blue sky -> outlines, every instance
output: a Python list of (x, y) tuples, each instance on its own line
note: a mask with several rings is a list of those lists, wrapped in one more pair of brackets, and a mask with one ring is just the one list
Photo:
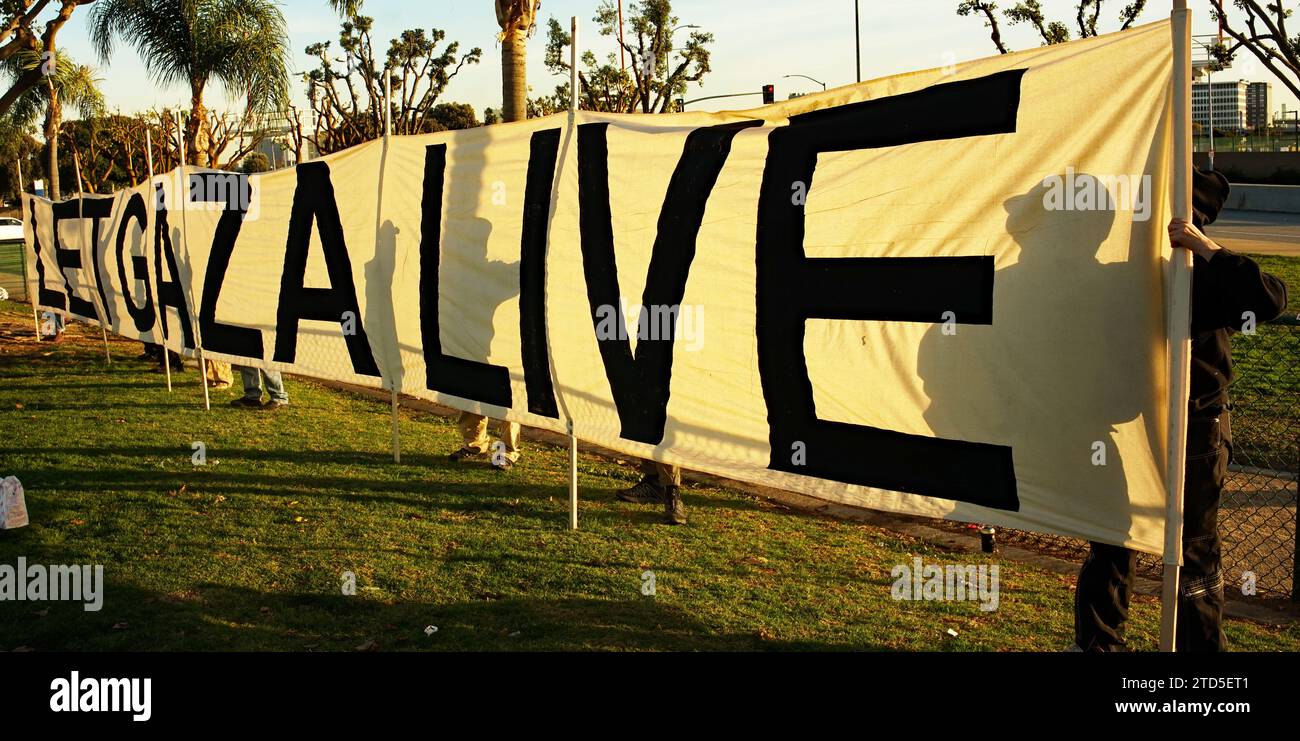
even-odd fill
[[(701, 87), (692, 86), (689, 98), (757, 90), (764, 83), (776, 84), (778, 97), (820, 88), (803, 78), (781, 79), (786, 74), (806, 74), (834, 86), (854, 82), (853, 0), (753, 0), (744, 4), (733, 0), (674, 0), (674, 10), (681, 23), (697, 24), (714, 33), (713, 70)], [(986, 56), (996, 52), (980, 19), (955, 15), (956, 0), (861, 0), (862, 79), (944, 65), (947, 54), (958, 61)], [(442, 99), (471, 103), (481, 117), (483, 109), (500, 105), (500, 56), (491, 0), (365, 0), (365, 13), (375, 18), (377, 47), (386, 48), (387, 40), (408, 27), (441, 28), (464, 49), (477, 46), (483, 49), (483, 62), (467, 68), (453, 81)], [(119, 44), (109, 61), (96, 60), (87, 40), (85, 8), (78, 10), (61, 34), (61, 46), (79, 61), (97, 65), (110, 106), (128, 113), (167, 105), (188, 104), (188, 91), (178, 86), (162, 89), (152, 83), (133, 49)], [(339, 20), (324, 0), (284, 0), (281, 4), (289, 25), (295, 70), (311, 66), (302, 49), (314, 41), (336, 40)], [(600, 0), (542, 0), (540, 27), (552, 15), (567, 26), (570, 16), (579, 16), (580, 46), (601, 56), (618, 50), (611, 40), (599, 36), (592, 18)], [(529, 82), (535, 94), (552, 92), (556, 81), (543, 67), (544, 27), (529, 43)], [(1195, 34), (1212, 34), (1217, 30), (1209, 15), (1209, 0), (1191, 0)], [(1023, 26), (1009, 27), (1003, 22), (1003, 36), (1013, 50), (1039, 45), (1031, 31)], [(1244, 63), (1250, 55), (1243, 53), (1229, 78), (1271, 80), (1259, 64)], [(1075, 0), (1042, 0), (1051, 18), (1072, 19)], [(712, 110), (758, 105), (758, 97), (704, 102), (695, 108)], [(1150, 0), (1140, 23), (1168, 17), (1170, 0)], [(1109, 0), (1103, 16), (1107, 31), (1117, 29), (1116, 15), (1127, 0)], [(1296, 101), (1273, 79), (1275, 105), (1296, 108)], [(230, 106), (221, 89), (211, 91), (208, 104), (221, 108)], [(295, 100), (305, 103), (301, 84), (295, 84)]]

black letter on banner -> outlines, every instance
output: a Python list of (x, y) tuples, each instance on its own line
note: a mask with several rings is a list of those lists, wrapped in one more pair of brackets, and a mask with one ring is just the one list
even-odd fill
[(80, 229), (81, 212), (84, 208), (86, 218), (96, 219), (92, 237), (92, 254), (98, 233), (98, 219), (111, 215), (112, 199), (77, 199), (52, 204), (54, 250), (57, 263), (63, 275), (67, 289), (68, 311), (73, 314), (88, 318), (99, 318), (94, 303), (77, 296), (72, 290), (72, 284), (67, 279), (66, 270), (83, 270), (82, 254), (80, 250), (63, 248), (59, 233), (59, 225), (61, 221), (76, 221)]
[(224, 208), (217, 225), (210, 252), (199, 310), (199, 322), (206, 349), (248, 358), (263, 359), (262, 332), (257, 329), (221, 323), (215, 319), (216, 308), (232, 255), (248, 205), (251, 201), (251, 186), (246, 175), (231, 173), (196, 173), (191, 175), (191, 202), (213, 202), (224, 203)]
[(42, 306), (53, 307), (65, 311), (67, 307), (67, 296), (63, 292), (47, 288), (45, 282), (45, 267), (41, 252), (41, 244), (39, 238), (38, 223), (36, 215), (36, 200), (33, 196), (29, 201), (29, 222), (31, 226), (33, 237), (34, 264), (36, 269), (38, 290), (37, 295), (37, 303)]
[(434, 391), (508, 408), (513, 405), (508, 368), (446, 355), (441, 352), (439, 314), (439, 295), (440, 237), (447, 144), (426, 146), (422, 199), (420, 257), (420, 320), (426, 372), (426, 387)]
[[(966, 81), (937, 85), (920, 91), (791, 116), (790, 125), (771, 132), (758, 210), (757, 245), (757, 346), (761, 380), (768, 413), (772, 469), (843, 482), (972, 503), (1005, 510), (1019, 510), (1011, 448), (1005, 446), (935, 438), (818, 419), (804, 351), (805, 320), (812, 318), (855, 320), (940, 322), (944, 311), (953, 311), (958, 322), (991, 325), (994, 267), (991, 257), (919, 258), (807, 258), (803, 252), (805, 206), (791, 203), (791, 185), (799, 181), (810, 191), (818, 154), (1015, 132), (1023, 69)], [(803, 443), (809, 453), (805, 465), (793, 465), (790, 454), (794, 443)]]
[(139, 193), (134, 193), (127, 202), (116, 238), (116, 259), (118, 267), (118, 276), (125, 305), (138, 332), (148, 332), (155, 324), (152, 288), (148, 276), (148, 263), (145, 255), (130, 255), (134, 279), (144, 282), (145, 300), (143, 306), (136, 306), (131, 290), (132, 280), (127, 277), (125, 241), (132, 220), (138, 220), (141, 228), (147, 236), (147, 211), (144, 197)]
[[(620, 437), (653, 445), (662, 442), (669, 395), (675, 325), (667, 337), (639, 338), (634, 356), (630, 348), (620, 301), (608, 180), (607, 123), (592, 123), (578, 126), (580, 225), (584, 272), (593, 322), (598, 329), (602, 321), (598, 312), (612, 308), (617, 322), (618, 337), (597, 341), (621, 425)], [(641, 306), (642, 313), (653, 307), (680, 307), (707, 201), (730, 151), (732, 140), (741, 129), (761, 125), (761, 121), (746, 121), (697, 129), (688, 134), (682, 154), (672, 176), (661, 209)]]
[(521, 344), (528, 409), (532, 413), (553, 418), (559, 416), (550, 373), (545, 317), (545, 275), (547, 236), (550, 217), (550, 202), (560, 137), (559, 128), (534, 132), (531, 138), (522, 224), (520, 271), (520, 322)]
[(111, 328), (115, 323), (113, 316), (113, 306), (109, 303), (101, 270), (100, 241), (100, 220), (111, 218), (114, 199), (100, 198), (85, 201), (82, 212), (83, 217), (92, 220), (91, 244), (92, 261), (95, 277), (97, 290), (100, 297), (105, 320)]
[[(362, 322), (349, 257), (328, 166), (325, 162), (310, 162), (296, 166), (297, 185), (292, 206), (277, 316), (277, 333), (274, 357), (275, 362), (291, 363), (295, 361), (299, 321), (304, 319), (342, 323), (344, 311), (351, 311), (356, 318), (356, 333), (344, 336), (355, 374), (381, 376), (374, 360)], [(317, 225), (331, 287), (325, 289), (303, 287), (313, 221)]]
[[(157, 184), (155, 192), (156, 212), (154, 262), (159, 309), (162, 321), (162, 332), (164, 339), (168, 338), (168, 324), (166, 320), (166, 308), (170, 306), (176, 309), (182, 330), (184, 347), (191, 349), (195, 348), (193, 329), (184, 292), (180, 284), (180, 271), (171, 240), (163, 186)], [(163, 281), (163, 260), (173, 280)]]

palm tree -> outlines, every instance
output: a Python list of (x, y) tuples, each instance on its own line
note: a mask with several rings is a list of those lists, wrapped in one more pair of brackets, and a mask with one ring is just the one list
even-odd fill
[(339, 15), (345, 18), (351, 18), (359, 13), (363, 4), (363, 0), (328, 0), (329, 3)]
[(526, 119), (527, 94), (526, 71), (526, 41), (534, 25), (536, 12), (539, 6), (538, 0), (495, 0), (496, 16), (502, 30), (499, 37), (502, 47), (503, 97), (502, 119), (507, 122)]
[(102, 60), (110, 58), (117, 37), (135, 48), (156, 84), (188, 84), (191, 100), (185, 134), (188, 150), (197, 153), (197, 165), (209, 166), (207, 149), (211, 126), (203, 100), (206, 87), (214, 80), (220, 82), (228, 94), (246, 98), (249, 114), (281, 110), (287, 105), (289, 80), (289, 46), (284, 18), (275, 0), (98, 0), (91, 8), (89, 18), (91, 40)]
[[(105, 107), (103, 95), (99, 88), (100, 78), (93, 67), (76, 63), (66, 54), (56, 51), (53, 64), (41, 83), (28, 90), (14, 103), (7, 116), (20, 126), (31, 126), (45, 112), (43, 131), (47, 146), (47, 159), (48, 195), (53, 200), (60, 200), (61, 194), (58, 161), (58, 135), (62, 126), (62, 111), (65, 104), (72, 106), (83, 118), (100, 115)], [(7, 61), (11, 73), (22, 74), (47, 63), (40, 49), (17, 53)]]

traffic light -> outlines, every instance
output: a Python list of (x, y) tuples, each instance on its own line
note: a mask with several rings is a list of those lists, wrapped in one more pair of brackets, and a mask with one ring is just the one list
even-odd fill
[(775, 97), (774, 85), (768, 84), (762, 87), (763, 104), (770, 104), (774, 103)]

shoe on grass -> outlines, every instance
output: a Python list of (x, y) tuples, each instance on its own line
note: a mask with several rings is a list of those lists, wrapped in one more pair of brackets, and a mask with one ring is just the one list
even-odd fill
[(646, 476), (634, 486), (616, 492), (616, 497), (623, 501), (640, 504), (659, 503), (664, 500), (664, 490), (653, 477)]
[(287, 401), (269, 400), (263, 404), (259, 404), (261, 409), (271, 411), (282, 409), (289, 405)]
[(665, 516), (665, 523), (673, 525), (680, 525), (686, 523), (686, 515), (683, 503), (680, 494), (679, 487), (670, 485), (666, 489), (664, 494)]
[(248, 397), (240, 397), (231, 401), (230, 404), (232, 407), (253, 408), (261, 408), (262, 405), (259, 399), (250, 398)]
[(453, 452), (448, 455), (448, 460), (455, 462), (480, 456), (485, 453), (466, 446), (462, 446), (461, 448)]
[(515, 466), (515, 462), (510, 460), (509, 458), (501, 458), (501, 459), (491, 461), (491, 467), (498, 471), (507, 471), (511, 469)]

